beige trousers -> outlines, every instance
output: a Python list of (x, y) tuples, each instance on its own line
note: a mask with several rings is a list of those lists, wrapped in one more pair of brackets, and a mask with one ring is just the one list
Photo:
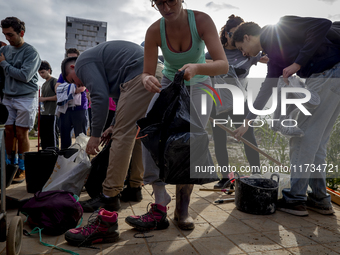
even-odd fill
[[(128, 170), (131, 160), (130, 184), (131, 188), (140, 187), (143, 181), (144, 167), (143, 169), (142, 156), (141, 141), (135, 139), (137, 131), (136, 125), (136, 121), (144, 117), (149, 104), (154, 94), (146, 90), (142, 84), (141, 75), (138, 75), (137, 77), (121, 85), (120, 91), (121, 92), (117, 106), (115, 120), (112, 137), (112, 142), (110, 150), (109, 163), (106, 178), (103, 183), (103, 193), (108, 196), (113, 197), (119, 194), (123, 189), (125, 179), (127, 175)], [(161, 79), (161, 74), (162, 66), (158, 65), (156, 74), (156, 78)]]

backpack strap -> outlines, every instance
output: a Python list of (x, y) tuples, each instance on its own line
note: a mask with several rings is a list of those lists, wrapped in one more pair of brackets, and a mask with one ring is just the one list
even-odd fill
[(41, 233), (42, 229), (38, 227), (35, 227), (29, 234), (28, 231), (24, 230), (24, 234), (25, 236), (29, 236), (33, 234), (39, 233), (40, 240), (39, 240), (42, 245), (49, 247), (51, 247), (58, 250), (69, 253), (73, 255), (79, 255), (79, 254), (70, 250), (64, 249), (60, 247), (43, 242), (42, 241)]
[[(80, 227), (83, 221), (83, 215), (80, 220), (80, 223), (74, 228), (76, 228)], [(79, 197), (75, 194), (73, 194), (73, 196), (76, 200), (76, 202), (79, 202)]]

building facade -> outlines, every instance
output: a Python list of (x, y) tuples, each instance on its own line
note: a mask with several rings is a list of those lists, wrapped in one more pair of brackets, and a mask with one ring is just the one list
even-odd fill
[(72, 17), (66, 16), (66, 30), (65, 56), (66, 58), (66, 50), (70, 48), (77, 48), (81, 53), (87, 49), (106, 41), (107, 35), (107, 22), (98, 21), (83, 19)]

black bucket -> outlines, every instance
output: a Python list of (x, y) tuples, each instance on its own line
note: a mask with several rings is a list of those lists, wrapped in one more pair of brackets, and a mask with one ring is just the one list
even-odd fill
[[(278, 193), (279, 175), (275, 174), (272, 174), (270, 179), (256, 178), (240, 178), (237, 172), (238, 177), (234, 179), (236, 179), (235, 192), (235, 204), (238, 210), (248, 213), (252, 214), (261, 215), (273, 214), (276, 210)], [(277, 176), (277, 181), (273, 180), (273, 176)]]
[(25, 163), (26, 184), (26, 188), (28, 193), (35, 193), (41, 190), (49, 178), (53, 171), (58, 155), (56, 151), (50, 150), (43, 150), (36, 152), (28, 152), (24, 153)]
[(78, 149), (72, 148), (64, 149), (59, 151), (56, 149), (47, 149), (36, 152), (27, 152), (24, 154), (25, 159), (24, 164), (25, 162), (26, 182), (26, 189), (28, 193), (35, 193), (42, 190), (43, 187), (47, 181), (50, 177), (54, 169), (58, 156), (58, 155), (62, 155), (67, 158), (68, 158), (78, 151)]

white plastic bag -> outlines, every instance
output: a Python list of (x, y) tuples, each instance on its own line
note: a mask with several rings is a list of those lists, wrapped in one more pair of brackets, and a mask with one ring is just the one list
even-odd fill
[[(317, 92), (313, 90), (306, 87), (304, 82), (297, 76), (295, 75), (288, 78), (288, 85), (282, 76), (280, 76), (277, 86), (278, 90), (278, 105), (273, 115), (273, 119), (280, 120), (274, 122), (271, 128), (272, 130), (280, 133), (288, 138), (295, 137), (300, 137), (304, 136), (304, 131), (300, 129), (298, 125), (296, 125), (296, 121), (298, 118), (299, 114), (302, 114), (299, 108), (298, 108), (293, 104), (288, 104), (286, 107), (286, 115), (281, 115), (281, 89), (286, 87), (295, 88), (302, 88), (306, 89), (310, 92), (311, 96), (310, 100), (303, 104), (307, 109), (313, 109), (317, 107), (320, 103), (320, 98)], [(287, 98), (305, 98), (306, 95), (304, 93), (294, 92), (289, 92)], [(285, 125), (282, 125), (282, 121), (285, 121)]]
[(51, 176), (44, 186), (42, 191), (59, 190), (63, 190), (71, 192), (79, 196), (84, 185), (90, 172), (91, 163), (85, 151), (87, 140), (85, 143), (84, 137), (81, 137), (77, 140), (81, 143), (79, 144), (76, 143), (68, 148), (77, 148), (78, 146), (78, 151), (68, 158), (62, 155), (59, 155), (55, 166)]
[(85, 133), (80, 133), (76, 138), (75, 142), (74, 144), (69, 147), (71, 147), (79, 145), (81, 149), (85, 150), (86, 152), (86, 147), (89, 140), (89, 137), (84, 134)]

